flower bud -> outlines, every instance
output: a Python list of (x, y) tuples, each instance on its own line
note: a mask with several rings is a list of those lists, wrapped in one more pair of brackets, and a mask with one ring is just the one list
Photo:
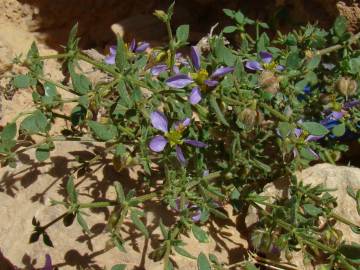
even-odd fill
[(244, 110), (239, 113), (239, 118), (242, 123), (249, 127), (254, 127), (254, 126), (259, 124), (263, 121), (263, 117), (262, 113), (258, 111), (251, 108), (245, 108)]
[(346, 77), (341, 77), (337, 82), (336, 84), (337, 88), (338, 91), (345, 96), (351, 96), (355, 95), (357, 91), (358, 85), (356, 81), (350, 78)]
[(153, 14), (155, 15), (153, 16), (155, 16), (162, 21), (165, 22), (167, 21), (167, 14), (162, 10), (155, 10)]
[(278, 91), (280, 87), (278, 78), (275, 76), (273, 72), (266, 70), (260, 74), (259, 81), (260, 86), (267, 92), (272, 94), (276, 94)]

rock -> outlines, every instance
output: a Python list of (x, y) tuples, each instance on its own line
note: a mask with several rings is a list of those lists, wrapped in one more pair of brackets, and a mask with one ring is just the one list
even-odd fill
[(359, 31), (360, 29), (360, 8), (359, 3), (355, 3), (355, 2), (351, 5), (346, 5), (343, 1), (339, 1), (336, 5), (337, 8), (340, 14), (341, 15), (347, 18), (349, 24), (348, 29), (350, 31), (355, 33)]

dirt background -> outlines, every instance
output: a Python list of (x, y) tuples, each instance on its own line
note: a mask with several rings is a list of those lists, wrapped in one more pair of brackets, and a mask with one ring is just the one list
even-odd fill
[[(88, 269), (108, 269), (116, 263), (128, 263), (128, 269), (162, 269), (161, 264), (152, 262), (146, 256), (159, 242), (159, 231), (154, 231), (151, 239), (147, 240), (135, 233), (131, 222), (127, 221), (123, 232), (126, 239), (130, 233), (134, 235), (127, 244), (129, 253), (123, 254), (114, 249), (105, 251), (107, 237), (104, 219), (110, 214), (107, 210), (91, 213), (91, 217), (87, 218), (92, 234), (85, 236), (77, 224), (67, 229), (60, 223), (51, 228), (49, 232), (56, 248), (48, 248), (40, 242), (32, 245), (26, 243), (32, 230), (31, 220), (34, 215), (44, 224), (62, 213), (62, 207), (48, 207), (49, 198), (62, 200), (64, 192), (65, 174), (69, 171), (76, 155), (88, 155), (92, 151), (101, 151), (101, 145), (93, 146), (87, 144), (69, 143), (58, 144), (49, 161), (35, 165), (33, 151), (20, 156), (20, 161), (16, 169), (0, 169), (0, 249), (6, 257), (23, 269), (37, 269), (43, 265), (46, 252), (51, 255), (56, 265), (63, 269), (75, 269), (76, 264)], [(115, 0), (0, 0), (0, 86), (3, 94), (12, 69), (17, 72), (22, 69), (11, 64), (14, 57), (28, 50), (32, 41), (37, 41), (42, 54), (50, 54), (59, 49), (61, 44), (65, 44), (69, 30), (75, 22), (79, 22), (82, 49), (102, 48), (114, 42), (113, 28), (120, 30), (127, 41), (135, 36), (138, 40), (146, 40), (156, 45), (166, 40), (166, 32), (162, 25), (151, 15), (154, 9), (166, 8), (170, 1)], [(222, 8), (241, 9), (247, 16), (269, 22), (273, 33), (277, 27), (285, 31), (300, 24), (317, 21), (324, 27), (330, 26), (337, 15), (341, 14), (347, 17), (350, 23), (349, 28), (353, 33), (360, 30), (360, 7), (358, 1), (314, 0), (235, 1), (197, 0), (192, 1), (178, 0), (175, 11), (174, 26), (188, 22), (191, 26), (191, 42), (195, 43), (208, 32), (211, 26), (218, 22), (223, 26), (230, 23), (222, 12)], [(248, 247), (247, 234), (237, 231), (237, 222), (233, 216), (232, 221), (226, 224), (217, 222), (207, 225), (211, 235), (209, 244), (199, 244), (191, 237), (185, 237), (190, 252), (196, 256), (200, 251), (216, 254), (220, 260), (231, 264), (242, 260)], [(111, 198), (115, 195), (111, 186), (112, 181), (119, 180), (128, 188), (141, 187), (136, 170), (118, 174), (106, 163), (89, 174), (76, 180), (83, 200)], [(5, 100), (2, 96), (0, 125), (4, 125), (20, 112), (31, 109), (31, 91), (24, 90), (15, 94), (13, 101)], [(164, 211), (161, 205), (154, 202), (143, 206), (148, 211), (147, 224), (155, 224), (161, 216), (169, 225), (175, 218), (171, 212)], [(329, 176), (333, 177), (337, 175), (335, 167), (309, 169), (303, 178), (306, 179), (315, 174), (315, 182), (324, 182)], [(51, 59), (46, 66), (46, 71), (55, 80), (62, 79), (58, 63)], [(197, 269), (195, 261), (188, 260), (174, 255), (180, 269)], [(355, 172), (342, 169), (341, 178), (349, 178), (360, 179), (359, 169)], [(341, 202), (345, 216), (353, 218), (349, 209), (355, 209), (351, 202)], [(338, 198), (345, 197), (345, 187), (341, 186)], [(66, 123), (59, 121), (54, 131), (59, 131)], [(349, 231), (348, 240), (355, 240)], [(2, 265), (0, 259), (0, 270), (8, 270)], [(65, 97), (71, 97), (66, 93), (60, 92)], [(64, 111), (70, 111), (71, 107), (65, 107)], [(257, 219), (255, 214), (249, 219)], [(359, 188), (359, 182), (353, 184)], [(231, 209), (227, 209), (231, 217)]]

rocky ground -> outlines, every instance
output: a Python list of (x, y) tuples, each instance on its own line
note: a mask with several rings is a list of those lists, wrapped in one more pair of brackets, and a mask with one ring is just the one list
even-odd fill
[[(93, 146), (88, 144), (70, 143), (59, 143), (48, 162), (38, 164), (34, 162), (34, 153), (30, 151), (22, 155), (16, 169), (0, 168), (0, 249), (3, 254), (21, 268), (28, 269), (38, 268), (44, 264), (46, 252), (51, 255), (55, 264), (62, 269), (74, 269), (74, 265), (81, 265), (86, 269), (102, 269), (118, 263), (125, 263), (134, 269), (161, 269), (160, 264), (149, 260), (147, 256), (157, 244), (159, 232), (152, 232), (152, 238), (148, 240), (137, 234), (127, 244), (128, 253), (124, 254), (114, 249), (107, 250), (106, 243), (108, 238), (103, 218), (109, 215), (108, 211), (97, 212), (86, 218), (93, 234), (87, 237), (76, 223), (67, 229), (60, 223), (51, 228), (49, 232), (56, 248), (48, 248), (41, 243), (27, 244), (32, 230), (31, 220), (34, 215), (43, 223), (49, 222), (64, 211), (61, 207), (49, 207), (49, 198), (61, 200), (64, 193), (64, 176), (71, 166), (76, 155), (86, 156), (95, 149), (101, 152), (101, 145)], [(30, 91), (25, 90), (15, 93), (12, 101), (4, 99), (4, 95), (10, 92), (7, 83), (13, 71), (21, 73), (21, 68), (12, 64), (12, 59), (17, 55), (26, 53), (32, 41), (37, 41), (42, 54), (54, 53), (65, 40), (70, 27), (77, 19), (80, 23), (80, 30), (83, 48), (99, 47), (103, 48), (114, 40), (113, 30), (128, 38), (135, 37), (149, 41), (155, 44), (161, 42), (166, 38), (166, 34), (151, 14), (154, 9), (163, 7), (165, 1), (118, 1), (114, 0), (102, 1), (92, 0), (82, 1), (2, 0), (0, 4), (0, 73), (1, 99), (0, 124), (4, 125), (20, 112), (32, 108)], [(356, 1), (316, 0), (308, 1), (276, 0), (264, 5), (261, 1), (252, 1), (251, 5), (243, 4), (249, 15), (267, 20), (272, 13), (286, 8), (287, 14), (295, 24), (318, 19), (322, 25), (328, 25), (339, 12), (347, 17), (352, 31), (359, 31), (360, 6)], [(299, 173), (299, 178), (308, 183), (316, 184), (323, 183), (330, 187), (337, 188), (336, 194), (339, 204), (339, 213), (360, 225), (360, 218), (354, 214), (355, 206), (354, 202), (346, 193), (347, 184), (356, 189), (360, 189), (360, 169), (348, 167), (338, 167), (326, 164), (321, 164)], [(209, 244), (200, 244), (192, 238), (186, 238), (190, 252), (197, 254), (201, 251), (216, 254), (221, 261), (232, 263), (240, 261), (248, 248), (246, 232), (238, 232), (235, 217), (233, 221), (226, 224), (214, 223), (208, 227), (211, 236)], [(192, 41), (196, 42), (217, 20), (226, 24), (226, 20), (221, 14), (220, 1), (198, 0), (189, 4), (179, 3), (174, 24), (190, 23), (194, 29)], [(111, 187), (111, 182), (115, 179), (121, 179), (131, 187), (139, 186), (136, 170), (120, 174), (116, 172), (109, 166), (103, 165), (90, 174), (77, 180), (83, 199), (88, 200), (114, 197), (114, 191)], [(149, 214), (146, 218), (147, 224), (154, 224), (161, 218), (169, 223), (174, 218), (171, 212), (164, 212), (159, 204), (155, 202), (144, 206)], [(47, 72), (56, 80), (62, 79), (57, 61), (49, 61), (46, 67)], [(196, 262), (182, 257), (175, 257), (180, 269), (197, 269)], [(287, 186), (272, 185), (267, 187), (268, 194), (280, 194)], [(360, 242), (359, 236), (354, 235), (349, 228), (343, 227), (346, 240)], [(128, 220), (123, 234), (134, 234), (134, 228)], [(236, 1), (226, 1), (221, 5), (237, 9)], [(257, 220), (255, 211), (245, 218), (250, 223)], [(59, 131), (65, 123), (60, 121), (57, 125)], [(300, 258), (294, 262), (302, 269)], [(0, 259), (0, 270), (5, 268)], [(287, 28), (280, 20), (280, 27)], [(71, 107), (65, 107), (64, 111), (70, 111)], [(193, 9), (198, 11), (194, 17)], [(231, 217), (231, 209), (227, 209)]]

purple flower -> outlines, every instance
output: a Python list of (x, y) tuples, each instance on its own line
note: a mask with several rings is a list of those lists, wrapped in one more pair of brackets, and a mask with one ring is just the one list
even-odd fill
[[(130, 44), (129, 48), (129, 52), (134, 53), (140, 53), (145, 51), (146, 49), (150, 47), (150, 44), (147, 42), (141, 42), (138, 44), (137, 44), (135, 39), (133, 39)], [(116, 50), (117, 50), (116, 46), (110, 46), (109, 51), (110, 51), (109, 55), (105, 58), (105, 63), (106, 63), (110, 65), (114, 65), (116, 60)]]
[(344, 110), (348, 110), (354, 107), (356, 107), (360, 105), (360, 100), (356, 100), (358, 99), (350, 101), (344, 103), (343, 108)]
[[(193, 204), (191, 205), (187, 202), (185, 202), (184, 207), (190, 209), (191, 213), (191, 218), (193, 222), (199, 222), (201, 217), (201, 210), (197, 205)], [(180, 212), (181, 211), (180, 206), (180, 198), (177, 198), (175, 202), (175, 207), (173, 208), (176, 212)]]
[(272, 54), (268, 52), (264, 51), (261, 51), (259, 54), (262, 61), (262, 63), (261, 63), (257, 61), (248, 61), (245, 63), (245, 67), (250, 70), (255, 71), (263, 71), (264, 69), (271, 70), (275, 69), (277, 71), (282, 71), (285, 69), (284, 66), (280, 65), (277, 65), (273, 60)]
[(344, 112), (339, 112), (333, 111), (324, 119), (320, 121), (320, 124), (324, 125), (327, 129), (331, 129), (332, 128), (340, 123), (339, 119), (340, 120), (345, 114)]
[(108, 56), (105, 59), (105, 63), (110, 64), (108, 65), (113, 65), (115, 64), (116, 52), (116, 46), (110, 46), (109, 51), (110, 52)]
[(205, 90), (206, 88), (210, 88), (214, 87), (218, 84), (220, 79), (227, 74), (234, 71), (234, 67), (219, 67), (209, 76), (208, 72), (204, 69), (201, 69), (201, 56), (199, 51), (196, 46), (192, 46), (190, 53), (192, 63), (196, 72), (191, 74), (191, 77), (187, 75), (183, 74), (178, 74), (169, 78), (165, 81), (167, 85), (173, 88), (183, 88), (191, 84), (195, 83), (197, 85), (193, 87), (188, 99), (191, 104), (194, 105), (200, 102), (202, 98), (201, 94), (201, 90)]
[(46, 258), (45, 265), (42, 269), (43, 270), (51, 270), (53, 269), (52, 262), (50, 255), (46, 254), (45, 260)]
[(151, 122), (153, 127), (163, 132), (165, 136), (157, 135), (152, 138), (149, 144), (150, 149), (155, 152), (159, 152), (163, 151), (167, 144), (169, 143), (171, 147), (175, 146), (176, 154), (177, 158), (182, 165), (185, 166), (187, 162), (180, 146), (184, 143), (198, 148), (202, 148), (207, 147), (207, 144), (196, 140), (183, 139), (182, 134), (186, 129), (186, 127), (190, 124), (191, 120), (187, 117), (185, 120), (176, 122), (173, 128), (169, 130), (168, 125), (168, 121), (165, 115), (159, 111), (151, 112)]

